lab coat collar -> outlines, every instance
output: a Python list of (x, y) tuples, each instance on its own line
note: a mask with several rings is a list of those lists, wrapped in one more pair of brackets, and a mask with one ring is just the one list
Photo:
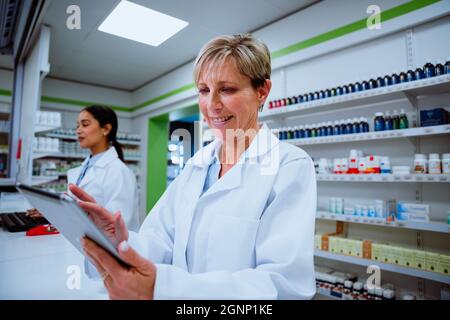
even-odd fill
[[(244, 153), (239, 162), (241, 163), (247, 159), (259, 159), (270, 151), (279, 144), (279, 139), (273, 135), (267, 125), (265, 123), (260, 126), (260, 129), (247, 150)], [(214, 157), (218, 155), (222, 142), (217, 138), (206, 146), (198, 151), (187, 163), (203, 168), (207, 167), (214, 161)]]
[(110, 162), (118, 158), (118, 155), (114, 147), (111, 146), (101, 157), (101, 158), (96, 161), (94, 165), (94, 167), (103, 167), (107, 166)]

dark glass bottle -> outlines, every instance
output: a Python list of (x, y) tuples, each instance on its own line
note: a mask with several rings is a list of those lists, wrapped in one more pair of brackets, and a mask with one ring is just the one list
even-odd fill
[(306, 138), (310, 138), (311, 136), (311, 127), (308, 125), (307, 124), (305, 131), (305, 136)]
[(313, 124), (311, 128), (311, 137), (317, 137), (317, 131), (316, 124)]
[(331, 97), (333, 97), (337, 95), (336, 90), (336, 88), (332, 88), (331, 91)]
[(384, 78), (380, 77), (377, 77), (376, 82), (378, 88), (386, 86), (385, 85), (385, 83)]
[(330, 89), (326, 89), (325, 92), (325, 98), (327, 98), (331, 97), (331, 90)]
[(416, 68), (415, 72), (415, 76), (416, 80), (419, 80), (424, 79), (424, 73), (422, 69), (423, 68)]
[(400, 125), (400, 120), (397, 110), (394, 110), (392, 118), (393, 125), (393, 129), (395, 130), (399, 129)]
[(309, 101), (309, 97), (308, 94), (304, 94), (303, 97), (303, 102), (308, 102)]
[(340, 86), (339, 85), (336, 89), (336, 95), (339, 96), (343, 94), (342, 87)]
[(414, 72), (412, 67), (410, 67), (407, 72), (406, 75), (407, 81), (409, 82), (414, 81), (416, 80), (415, 73), (416, 72)]
[(399, 83), (403, 83), (407, 82), (407, 78), (406, 73), (402, 72), (399, 74)]
[(293, 104), (297, 104), (298, 103), (296, 95), (295, 97), (294, 95), (291, 99), (291, 100)]
[(352, 121), (352, 133), (360, 133), (361, 131), (361, 127), (359, 122), (358, 119), (354, 118)]
[(297, 97), (297, 103), (303, 103), (303, 97), (300, 93)]
[(391, 76), (387, 75), (385, 75), (383, 79), (384, 80), (384, 84), (385, 86), (389, 86), (393, 84), (392, 81), (392, 80)]
[(399, 76), (395, 73), (391, 75), (392, 83), (394, 85), (400, 83), (400, 81)]
[(374, 89), (377, 88), (377, 83), (375, 79), (374, 78), (373, 76), (369, 81), (369, 87), (370, 89)]
[(292, 103), (291, 98), (289, 97), (287, 98), (286, 99), (286, 105), (291, 105)]
[(320, 90), (319, 93), (319, 99), (324, 99), (325, 97), (325, 91), (324, 90)]
[(447, 57), (447, 60), (444, 66), (444, 73), (446, 74), (450, 74), (450, 57)]
[(377, 112), (376, 114), (375, 112), (374, 125), (375, 131), (384, 131), (385, 129), (385, 120), (382, 112)]
[(345, 129), (345, 134), (352, 134), (353, 132), (353, 124), (351, 120), (352, 119), (348, 119), (346, 120)]
[(362, 90), (368, 90), (370, 89), (369, 82), (367, 80), (363, 80), (365, 81), (362, 81)]
[(313, 101), (314, 99), (314, 95), (311, 91), (311, 93), (308, 93), (308, 101)]
[(363, 90), (362, 87), (361, 83), (358, 81), (354, 84), (355, 92), (359, 92)]
[(356, 92), (355, 84), (354, 83), (350, 83), (348, 86), (348, 87), (349, 92), (347, 93), (352, 93)]
[(403, 110), (405, 109), (401, 109), (400, 113), (399, 122), (399, 129), (405, 129), (409, 128), (409, 122), (405, 111)]
[(389, 111), (386, 111), (386, 114), (384, 118), (385, 118), (385, 130), (393, 130), (393, 121)]
[(328, 136), (332, 136), (333, 134), (333, 128), (332, 123), (330, 120), (327, 124), (326, 129), (327, 127), (327, 134)]
[(348, 94), (349, 93), (349, 89), (348, 85), (343, 85), (342, 88), (342, 93), (344, 94)]
[(425, 79), (426, 78), (430, 78), (435, 76), (435, 69), (434, 65), (430, 62), (432, 61), (428, 59), (426, 63), (423, 68), (424, 72)]
[(440, 76), (445, 74), (445, 69), (443, 64), (439, 62), (435, 65), (435, 74), (436, 76)]
[(300, 138), (300, 134), (299, 127), (294, 127), (294, 137), (295, 139), (299, 139)]
[(312, 100), (318, 100), (319, 98), (319, 91), (318, 93), (317, 91), (313, 93), (313, 97), (314, 99)]
[(335, 121), (334, 122), (333, 131), (333, 135), (340, 135), (341, 133), (339, 122), (337, 120)]
[(300, 126), (299, 132), (300, 134), (300, 138), (304, 138), (305, 136), (305, 132), (303, 124), (302, 126)]

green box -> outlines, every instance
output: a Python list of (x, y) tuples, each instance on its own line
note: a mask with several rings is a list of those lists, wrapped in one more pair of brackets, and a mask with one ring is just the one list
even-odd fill
[(329, 252), (336, 253), (338, 253), (337, 249), (337, 245), (338, 239), (339, 238), (330, 236), (329, 239)]
[(391, 263), (392, 258), (391, 254), (391, 250), (389, 245), (380, 245), (380, 262), (387, 263)]
[(403, 254), (402, 255), (403, 248), (395, 246), (390, 246), (389, 250), (390, 262), (390, 263), (398, 265), (403, 265), (402, 262), (403, 262), (402, 258)]
[(439, 272), (445, 275), (450, 276), (450, 256), (448, 255), (440, 254), (439, 257), (439, 263), (438, 272)]
[(371, 259), (377, 261), (381, 261), (381, 246), (383, 245), (376, 243), (372, 243), (372, 246)]
[(439, 267), (440, 263), (440, 255), (437, 253), (430, 252), (426, 252), (426, 270), (433, 272), (438, 272)]
[(401, 252), (402, 257), (401, 261), (401, 265), (405, 266), (406, 267), (414, 267), (414, 252), (415, 250), (404, 248), (403, 249)]
[(426, 252), (422, 250), (414, 250), (414, 267), (419, 269), (426, 270)]

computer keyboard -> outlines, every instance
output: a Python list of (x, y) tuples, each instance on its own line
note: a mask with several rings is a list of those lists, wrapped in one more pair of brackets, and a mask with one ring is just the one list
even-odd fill
[(37, 226), (41, 225), (50, 224), (44, 217), (38, 218), (32, 218), (26, 215), (26, 212), (15, 212), (13, 213), (6, 213), (0, 214), (0, 217), (3, 227), (10, 232), (21, 232), (26, 231)]

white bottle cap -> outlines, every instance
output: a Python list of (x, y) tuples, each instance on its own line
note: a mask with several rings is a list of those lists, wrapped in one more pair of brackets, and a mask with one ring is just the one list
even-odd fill
[(450, 159), (450, 153), (445, 153), (443, 154), (442, 155), (442, 159)]
[(430, 154), (429, 155), (429, 160), (440, 160), (439, 156), (440, 155), (436, 153), (432, 153)]
[(426, 160), (426, 156), (423, 154), (415, 154), (415, 159), (418, 160)]
[(375, 115), (377, 118), (379, 116), (383, 116), (383, 113), (381, 112), (376, 112)]

